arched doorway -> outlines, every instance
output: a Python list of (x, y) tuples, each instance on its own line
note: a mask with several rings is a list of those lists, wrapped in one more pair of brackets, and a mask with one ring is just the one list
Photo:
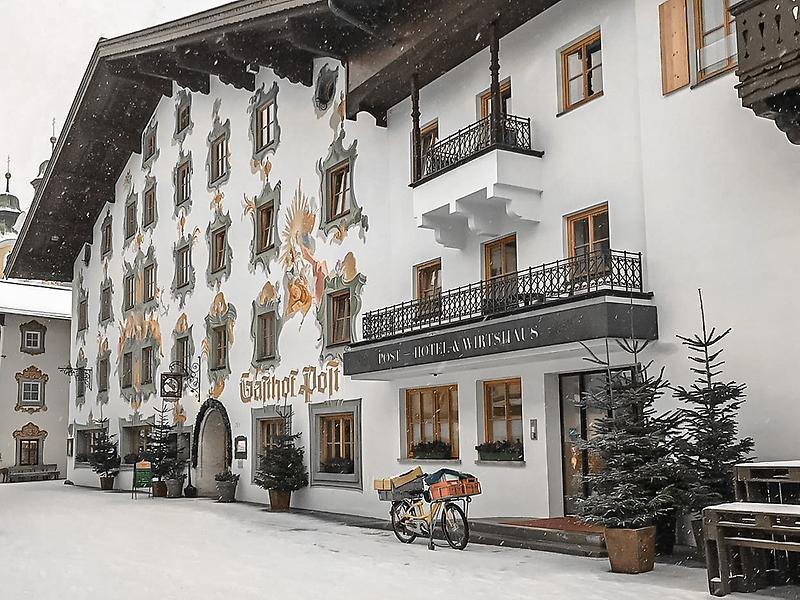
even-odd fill
[(223, 405), (217, 400), (209, 399), (202, 406), (197, 417), (193, 442), (193, 465), (196, 469), (196, 486), (200, 496), (214, 497), (217, 495), (215, 478), (216, 474), (230, 467), (231, 461), (231, 433), (230, 424), (227, 413)]

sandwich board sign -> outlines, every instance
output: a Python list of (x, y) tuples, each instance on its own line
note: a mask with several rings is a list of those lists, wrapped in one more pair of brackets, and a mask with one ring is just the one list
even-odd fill
[(133, 474), (132, 497), (136, 497), (136, 492), (146, 490), (149, 496), (151, 492), (152, 482), (152, 474), (151, 463), (148, 461), (138, 461), (134, 466)]

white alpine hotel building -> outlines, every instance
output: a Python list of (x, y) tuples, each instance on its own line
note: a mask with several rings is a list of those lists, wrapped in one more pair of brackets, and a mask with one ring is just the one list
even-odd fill
[[(568, 497), (585, 492), (574, 476), (593, 466), (575, 445), (593, 420), (573, 400), (597, 382), (583, 344), (604, 354), (605, 340), (629, 336), (653, 340), (646, 353), (675, 385), (691, 383), (687, 353), (675, 337), (700, 328), (697, 290), (702, 287), (708, 320), (718, 328), (734, 327), (724, 353), (727, 377), (749, 384), (740, 430), (755, 438), (758, 458), (797, 458), (794, 429), (800, 413), (793, 389), (800, 319), (797, 313), (797, 149), (768, 121), (743, 108), (736, 93), (736, 31), (726, 0), (459, 0), (447, 1), (245, 0), (98, 44), (10, 262), (12, 275), (72, 280), (74, 290), (70, 361), (93, 370), (93, 390), (71, 391), (70, 414), (75, 451), (66, 468), (76, 485), (98, 485), (85, 460), (95, 418), (103, 412), (130, 463), (160, 401), (157, 378), (177, 361), (190, 370), (200, 357), (200, 385), (175, 404), (174, 420), (193, 447), (193, 480), (202, 494), (214, 494), (213, 475), (228, 466), (241, 475), (237, 498), (264, 503), (268, 495), (251, 482), (258, 456), (279, 426), (278, 409), (288, 402), (307, 454), (312, 485), (293, 496), (294, 507), (385, 517), (370, 482), (420, 464), (428, 471), (447, 465), (478, 475), (485, 491), (472, 505), (473, 516), (560, 516), (572, 510)], [(507, 441), (525, 460), (481, 460), (475, 445)], [(610, 344), (617, 368), (630, 367), (632, 359)], [(129, 490), (131, 474), (125, 469), (116, 486)]]

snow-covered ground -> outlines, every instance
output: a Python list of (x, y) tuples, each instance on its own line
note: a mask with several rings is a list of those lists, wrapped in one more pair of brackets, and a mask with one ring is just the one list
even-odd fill
[(607, 561), (471, 544), (464, 553), (444, 548), (431, 553), (421, 541), (409, 546), (398, 543), (391, 533), (327, 523), (305, 515), (270, 513), (255, 505), (219, 504), (209, 500), (131, 498), (127, 495), (66, 486), (59, 482), (0, 485), (0, 598), (50, 600), (159, 598), (235, 599), (302, 598), (389, 600), (393, 599), (512, 598), (540, 599), (675, 600), (708, 599), (704, 570), (658, 565), (654, 572), (633, 577), (609, 573)]

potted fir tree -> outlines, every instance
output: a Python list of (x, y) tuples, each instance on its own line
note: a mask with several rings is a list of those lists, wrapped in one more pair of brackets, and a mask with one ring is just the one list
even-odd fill
[(150, 428), (146, 440), (146, 446), (143, 458), (151, 463), (151, 472), (153, 477), (152, 486), (152, 497), (167, 497), (167, 485), (165, 480), (177, 461), (177, 446), (170, 443), (170, 436), (174, 427), (169, 423), (169, 410), (163, 402), (161, 408), (156, 410), (156, 421)]
[(520, 461), (524, 460), (523, 442), (519, 439), (514, 441), (499, 441), (485, 442), (475, 447), (478, 452), (480, 461)]
[(182, 490), (185, 477), (185, 473), (186, 461), (176, 459), (171, 465), (166, 475), (165, 483), (167, 490), (167, 498), (180, 498), (182, 494)]
[(270, 505), (270, 511), (289, 511), (291, 500), (291, 493), (308, 485), (308, 474), (304, 461), (304, 449), (295, 445), (301, 434), (294, 435), (283, 435), (278, 437), (274, 446), (269, 448), (260, 458), (260, 466), (255, 477), (255, 483), (261, 487), (269, 491)]
[(232, 473), (229, 469), (215, 475), (216, 486), (218, 493), (218, 502), (227, 503), (235, 502), (235, 493), (239, 478), (239, 475)]
[(108, 419), (102, 419), (96, 423), (101, 426), (99, 430), (95, 435), (88, 460), (92, 470), (100, 476), (100, 489), (106, 491), (113, 490), (115, 478), (119, 471), (121, 461), (118, 452), (118, 445), (113, 436), (109, 435), (108, 430)]
[(653, 405), (669, 385), (663, 376), (663, 369), (655, 376), (648, 372), (649, 365), (639, 365), (638, 355), (647, 346), (634, 340), (618, 341), (621, 348), (633, 356), (634, 370), (611, 371), (608, 352), (605, 361), (593, 354), (589, 360), (606, 367), (606, 382), (602, 388), (585, 395), (581, 402), (605, 415), (593, 421), (593, 437), (579, 443), (603, 467), (587, 476), (591, 492), (587, 498), (577, 499), (578, 517), (585, 522), (605, 526), (605, 539), (612, 571), (622, 573), (640, 573), (652, 570), (655, 556), (655, 520), (674, 505), (673, 488), (676, 482), (675, 462), (665, 441), (667, 430), (664, 420), (656, 417)]
[(698, 549), (704, 556), (704, 542), (701, 512), (703, 508), (716, 504), (734, 501), (735, 497), (733, 477), (734, 466), (747, 458), (754, 446), (752, 438), (739, 438), (737, 418), (739, 409), (745, 400), (745, 384), (721, 380), (723, 361), (719, 358), (723, 350), (718, 344), (730, 333), (731, 328), (718, 335), (715, 328), (707, 331), (702, 295), (698, 289), (699, 297), (702, 334), (691, 337), (677, 336), (690, 351), (689, 359), (693, 364), (691, 370), (697, 377), (689, 388), (675, 387), (674, 397), (686, 405), (679, 413), (684, 434), (676, 443), (676, 451), (682, 463), (693, 466), (689, 482), (690, 500), (688, 507), (692, 514), (692, 528)]

